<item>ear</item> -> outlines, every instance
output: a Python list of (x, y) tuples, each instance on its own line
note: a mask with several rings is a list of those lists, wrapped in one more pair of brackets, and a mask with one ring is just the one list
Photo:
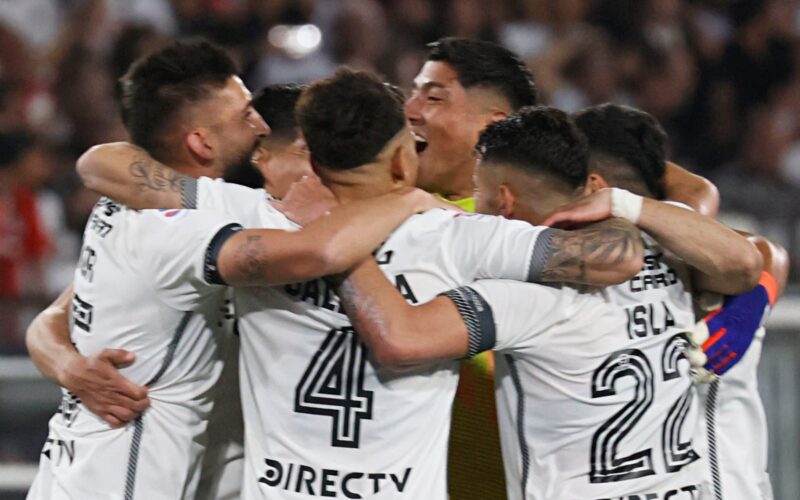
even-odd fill
[(187, 134), (186, 139), (186, 144), (191, 153), (199, 158), (204, 162), (209, 162), (214, 160), (214, 148), (207, 139), (206, 134), (205, 135), (201, 129), (194, 129)]
[(516, 197), (508, 184), (503, 184), (499, 187), (498, 194), (498, 213), (507, 218), (511, 218), (514, 213)]
[(402, 185), (406, 185), (410, 173), (408, 164), (407, 164), (402, 145), (398, 145), (392, 153), (390, 165), (390, 173), (393, 183)]
[(585, 195), (591, 194), (603, 188), (611, 187), (601, 174), (597, 173), (590, 173), (587, 178), (587, 180), (584, 191)]
[(489, 121), (486, 125), (502, 120), (508, 116), (508, 112), (495, 108), (493, 108), (489, 117)]

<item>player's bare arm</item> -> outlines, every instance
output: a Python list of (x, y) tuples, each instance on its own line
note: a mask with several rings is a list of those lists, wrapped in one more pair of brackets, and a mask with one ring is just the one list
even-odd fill
[(549, 243), (541, 273), (537, 281), (545, 282), (600, 286), (607, 286), (625, 282), (637, 274), (643, 265), (643, 246), (639, 232), (634, 225), (627, 221), (617, 218), (611, 218), (572, 231), (560, 230), (555, 231)]
[(191, 177), (184, 175), (152, 158), (144, 149), (126, 142), (117, 142), (92, 147), (80, 157), (77, 163), (77, 170), (84, 185), (92, 190), (135, 209), (156, 208), (195, 208), (196, 200), (192, 187), (196, 185), (196, 181)]
[(380, 270), (374, 259), (367, 259), (351, 272), (338, 289), (340, 299), (353, 325), (377, 362), (387, 368), (398, 370), (437, 361), (465, 357), (468, 353), (469, 347), (467, 327), (452, 300), (445, 296), (440, 296), (422, 305), (413, 306), (408, 303)]
[[(339, 288), (339, 295), (354, 326), (379, 363), (390, 368), (399, 369), (440, 360), (458, 358), (471, 354), (467, 327), (451, 298), (443, 296), (419, 306), (410, 306), (374, 262), (363, 263), (351, 273)], [(611, 219), (574, 231), (555, 230), (547, 245), (542, 272), (537, 278), (542, 281), (598, 285), (620, 282), (631, 278), (641, 269), (643, 248), (639, 233), (631, 223), (618, 219)]]
[[(695, 279), (700, 289), (728, 294), (740, 293), (752, 288), (758, 281), (762, 266), (760, 254), (752, 244), (732, 230), (711, 218), (686, 209), (645, 197), (641, 202), (641, 210), (634, 217), (637, 226), (652, 236), (663, 246), (680, 257), (696, 270)], [(626, 205), (618, 200), (635, 195), (618, 190), (614, 196), (614, 189), (602, 189), (590, 195), (560, 207), (543, 222), (547, 225), (567, 226), (603, 219), (622, 209), (614, 205)]]
[(413, 214), (425, 211), (440, 204), (430, 195), (415, 188), (402, 188), (383, 195), (338, 206), (299, 231), (263, 230), (244, 230), (230, 237), (219, 250), (217, 265), (221, 277), (225, 283), (235, 286), (261, 286), (295, 282), (343, 272), (373, 252), (388, 236), (393, 230)]
[(667, 199), (683, 203), (691, 207), (699, 213), (713, 218), (718, 214), (720, 199), (719, 191), (713, 183), (701, 176), (692, 173), (674, 163), (668, 161), (663, 179), (664, 187)]
[(105, 349), (93, 356), (85, 357), (78, 353), (70, 340), (68, 315), (73, 293), (71, 284), (52, 304), (38, 315), (27, 329), (26, 344), (33, 362), (44, 376), (78, 396), (86, 407), (115, 428), (135, 418), (149, 406), (146, 388), (133, 383), (118, 373), (118, 369), (130, 365), (135, 359), (135, 353), (117, 349)]

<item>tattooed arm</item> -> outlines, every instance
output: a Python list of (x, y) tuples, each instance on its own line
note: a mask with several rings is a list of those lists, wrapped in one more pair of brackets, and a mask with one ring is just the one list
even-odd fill
[(129, 143), (119, 142), (94, 146), (82, 155), (77, 162), (77, 171), (86, 187), (134, 209), (155, 208), (195, 208), (195, 180), (155, 160), (144, 150)]
[(643, 265), (643, 246), (639, 231), (633, 224), (618, 218), (610, 218), (573, 231), (554, 230), (547, 246), (542, 269), (536, 281), (543, 282), (604, 286), (623, 283), (638, 273)]
[(214, 260), (222, 281), (233, 286), (259, 286), (301, 281), (346, 271), (373, 252), (395, 228), (413, 214), (427, 210), (439, 204), (431, 195), (415, 188), (402, 188), (383, 195), (348, 203), (334, 208), (299, 231), (263, 230), (250, 229), (236, 233), (225, 241)]

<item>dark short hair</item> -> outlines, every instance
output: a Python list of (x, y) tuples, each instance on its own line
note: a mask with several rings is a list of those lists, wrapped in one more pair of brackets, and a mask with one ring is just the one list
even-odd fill
[(134, 62), (121, 80), (121, 112), (123, 121), (134, 143), (144, 148), (158, 159), (168, 154), (172, 147), (163, 142), (164, 132), (174, 121), (181, 110), (208, 97), (212, 90), (224, 87), (228, 79), (238, 73), (236, 65), (221, 48), (205, 40), (174, 42)]
[(497, 122), (491, 124), (481, 133), (476, 149), (483, 164), (508, 164), (534, 176), (543, 174), (560, 181), (572, 190), (583, 185), (587, 177), (588, 147), (585, 139), (567, 113), (552, 107), (536, 106), (522, 109)]
[(312, 164), (339, 170), (351, 169), (373, 161), (386, 145), (406, 124), (402, 99), (397, 92), (371, 73), (340, 68), (333, 76), (314, 83), (303, 92), (298, 102), (295, 114), (311, 154)]
[(592, 156), (589, 169), (608, 177), (608, 181), (616, 186), (636, 192), (642, 190), (637, 188), (637, 183), (642, 184), (648, 192), (638, 192), (661, 200), (664, 196), (663, 178), (666, 167), (666, 151), (667, 135), (656, 119), (646, 112), (626, 106), (613, 104), (604, 104), (582, 110), (574, 115), (575, 123), (588, 140)]
[(428, 60), (446, 62), (457, 72), (459, 84), (466, 89), (476, 87), (490, 89), (505, 97), (513, 109), (535, 105), (537, 101), (537, 91), (531, 73), (523, 61), (511, 51), (500, 45), (490, 42), (452, 37), (446, 37), (428, 45), (429, 51)]
[(295, 116), (295, 108), (301, 94), (307, 86), (298, 84), (278, 84), (264, 87), (254, 97), (252, 103), (253, 107), (264, 119), (268, 124), (271, 130), (270, 137), (276, 137), (280, 139), (293, 139), (296, 133), (297, 123)]

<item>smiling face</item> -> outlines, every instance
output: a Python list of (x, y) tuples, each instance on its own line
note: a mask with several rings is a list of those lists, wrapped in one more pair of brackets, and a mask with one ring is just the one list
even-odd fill
[(470, 179), (474, 160), (473, 148), (477, 142), (480, 132), (492, 118), (492, 112), (479, 102), (485, 91), (478, 89), (466, 89), (459, 83), (456, 71), (448, 63), (437, 61), (427, 61), (414, 81), (412, 94), (405, 104), (405, 112), (415, 134), (427, 141), (427, 146), (419, 155), (419, 177), (417, 185), (422, 189), (447, 195), (454, 193), (453, 179), (466, 177)]
[(252, 97), (249, 91), (238, 77), (230, 77), (223, 88), (213, 91), (210, 97), (191, 110), (192, 118), (198, 123), (202, 123), (206, 117), (211, 117), (211, 123), (204, 124), (210, 132), (209, 139), (214, 147), (214, 173), (219, 177), (231, 169), (251, 162), (261, 137), (269, 133), (269, 128), (258, 112), (254, 110), (251, 103)]

